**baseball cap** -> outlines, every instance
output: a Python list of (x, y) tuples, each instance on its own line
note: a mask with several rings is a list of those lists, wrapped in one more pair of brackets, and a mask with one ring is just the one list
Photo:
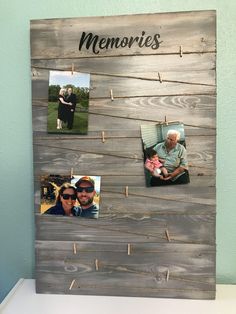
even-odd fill
[(87, 176), (84, 176), (80, 178), (75, 184), (76, 187), (79, 187), (82, 182), (86, 182), (89, 183), (93, 188), (95, 184), (93, 179), (91, 177)]

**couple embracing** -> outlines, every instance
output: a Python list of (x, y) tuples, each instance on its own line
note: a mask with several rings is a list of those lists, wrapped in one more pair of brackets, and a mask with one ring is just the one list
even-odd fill
[(73, 127), (74, 115), (76, 104), (76, 96), (73, 92), (72, 88), (68, 88), (67, 93), (65, 88), (61, 88), (59, 93), (58, 100), (59, 103), (58, 108), (57, 125), (57, 129), (62, 129), (62, 122), (67, 123), (67, 129), (71, 130)]

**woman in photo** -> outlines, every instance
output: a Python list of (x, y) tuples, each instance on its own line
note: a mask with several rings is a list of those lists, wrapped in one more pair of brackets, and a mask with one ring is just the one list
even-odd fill
[(66, 102), (65, 99), (65, 95), (66, 89), (62, 88), (61, 90), (60, 88), (58, 99), (59, 103), (58, 108), (57, 127), (57, 129), (62, 129), (62, 122), (67, 122), (67, 117), (68, 107), (66, 106), (72, 106), (72, 103), (70, 102)]
[(77, 213), (75, 205), (76, 201), (76, 189), (68, 183), (64, 183), (61, 187), (59, 191), (59, 194), (56, 201), (56, 205), (48, 209), (44, 214), (54, 215), (71, 216), (77, 216)]

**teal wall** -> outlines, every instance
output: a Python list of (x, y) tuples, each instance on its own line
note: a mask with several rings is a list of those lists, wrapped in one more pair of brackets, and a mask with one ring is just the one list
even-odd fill
[(34, 274), (34, 232), (33, 199), (32, 137), (30, 59), (30, 42), (29, 37), (30, 19), (40, 19), (58, 17), (70, 17), (149, 13), (217, 9), (217, 75), (218, 87), (217, 110), (217, 282), (227, 284), (236, 283), (236, 211), (235, 207), (236, 193), (236, 163), (235, 159), (236, 145), (236, 131), (235, 127), (236, 115), (236, 96), (234, 80), (236, 79), (236, 42), (235, 38), (236, 24), (236, 1), (232, 0), (129, 0), (20, 0), (0, 0), (0, 126), (0, 160), (1, 170), (0, 191), (1, 195), (0, 218), (0, 301), (20, 278), (32, 278)]

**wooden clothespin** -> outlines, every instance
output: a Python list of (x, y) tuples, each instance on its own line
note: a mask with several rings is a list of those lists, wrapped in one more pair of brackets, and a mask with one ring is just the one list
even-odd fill
[(125, 189), (125, 196), (128, 197), (129, 195), (128, 186), (126, 186)]
[(158, 72), (158, 75), (160, 83), (162, 83), (162, 78), (160, 72)]
[(166, 125), (168, 125), (167, 116), (165, 116), (165, 120), (164, 120)]
[(72, 289), (75, 283), (75, 279), (73, 279), (70, 285), (69, 290), (73, 290)]
[(110, 93), (111, 101), (115, 100), (114, 99), (113, 94), (113, 90), (111, 88)]
[(95, 259), (95, 268), (97, 272), (99, 269), (98, 259)]
[(103, 130), (101, 134), (102, 136), (102, 143), (106, 142), (105, 141), (105, 132)]
[(170, 242), (171, 242), (170, 236), (167, 228), (165, 231), (166, 237), (169, 243)]
[(74, 69), (74, 63), (72, 63), (71, 71), (71, 75), (73, 75)]
[(127, 255), (130, 255), (131, 253), (131, 244), (128, 244), (127, 247)]
[(180, 47), (179, 54), (180, 52), (180, 57), (184, 56), (183, 55), (182, 44)]
[(77, 246), (75, 242), (73, 245), (73, 253), (76, 254), (77, 254)]
[(166, 281), (170, 280), (169, 279), (169, 277), (170, 273), (168, 268), (166, 275)]
[(73, 168), (71, 168), (71, 172), (70, 175), (72, 179), (73, 177)]

